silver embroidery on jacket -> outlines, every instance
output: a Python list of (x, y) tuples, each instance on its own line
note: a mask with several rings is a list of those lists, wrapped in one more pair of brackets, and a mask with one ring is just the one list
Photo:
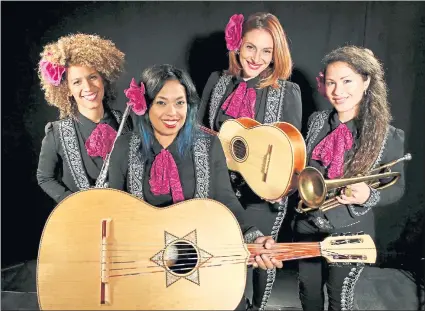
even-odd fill
[[(111, 151), (106, 157), (104, 160), (103, 165), (100, 172), (95, 184), (94, 188), (109, 188), (108, 176), (110, 161)], [(112, 113), (120, 127), (120, 122), (121, 124), (122, 117), (120, 113), (114, 110), (111, 110)], [(129, 129), (126, 122), (123, 127), (120, 135), (127, 133)]]
[(254, 242), (258, 237), (260, 237), (265, 236), (258, 230), (254, 230), (256, 231), (252, 231), (244, 235), (244, 239), (245, 243), (249, 244)]
[(286, 82), (283, 80), (278, 80), (279, 88), (268, 87), (267, 101), (266, 106), (266, 111), (264, 119), (264, 124), (270, 123), (279, 122), (281, 119), (283, 108), (283, 100), (286, 90)]
[(193, 152), (194, 156), (196, 179), (196, 189), (195, 198), (208, 198), (209, 194), (210, 170), (209, 156), (210, 152), (211, 143), (211, 139), (205, 135), (200, 136), (202, 137), (197, 137), (194, 144), (194, 150)]
[(141, 140), (137, 134), (133, 134), (130, 139), (129, 148), (129, 160), (128, 185), (130, 193), (136, 196), (141, 199), (143, 199), (143, 184), (144, 164), (141, 159), (138, 152)]
[(59, 121), (59, 134), (64, 156), (74, 180), (76, 186), (81, 190), (90, 188), (89, 181), (84, 168), (81, 155), (77, 137), (72, 118), (68, 118)]
[[(365, 214), (373, 207), (377, 205), (380, 200), (380, 191), (375, 189), (371, 189), (371, 193), (369, 199), (360, 207), (361, 211), (357, 206), (357, 208), (353, 205), (348, 205), (352, 213), (357, 216), (361, 216)], [(383, 141), (380, 151), (376, 160), (373, 166), (372, 165), (372, 169), (376, 168), (380, 163), (381, 162), (383, 153), (386, 147), (386, 145), (388, 138), (389, 132), (389, 128), (388, 128)]]
[(360, 275), (364, 268), (365, 267), (360, 265), (356, 267), (353, 267), (349, 273), (349, 274), (344, 280), (342, 288), (341, 297), (341, 310), (353, 310), (354, 304), (354, 292), (355, 286), (360, 276)]
[(316, 113), (312, 115), (312, 118), (310, 123), (308, 129), (306, 140), (308, 142), (306, 147), (307, 151), (307, 157), (309, 158), (313, 148), (316, 139), (321, 130), (328, 119), (331, 112), (331, 110), (324, 110), (326, 111), (316, 112)]
[[(279, 211), (272, 228), (271, 235), (274, 240), (277, 241), (278, 234), (284, 219), (287, 211), (288, 197), (285, 197), (282, 201), (278, 203), (279, 207), (278, 208)], [(262, 298), (261, 303), (259, 310), (264, 310), (267, 304), (270, 297), (271, 293), (276, 277), (276, 268), (271, 269), (267, 269), (267, 281), (264, 293)]]
[(225, 93), (227, 87), (230, 82), (232, 77), (231, 75), (223, 74), (219, 79), (212, 92), (209, 109), (209, 118), (210, 128), (213, 129), (214, 127), (214, 122), (221, 100)]
[[(332, 110), (325, 110), (323, 111), (315, 112), (310, 118), (308, 126), (308, 130), (306, 140), (307, 144), (306, 148), (307, 154), (307, 162), (309, 159), (314, 145), (318, 135), (323, 127), (326, 121), (327, 121)], [(325, 230), (329, 230), (333, 229), (333, 227), (328, 220), (320, 216), (312, 217), (312, 220), (317, 227)]]
[[(115, 118), (118, 124), (122, 123), (121, 122), (122, 116), (118, 111), (112, 110), (111, 111)], [(123, 129), (121, 135), (122, 135), (130, 131), (129, 127), (127, 122), (124, 124)], [(126, 122), (127, 120), (128, 120), (127, 118)]]

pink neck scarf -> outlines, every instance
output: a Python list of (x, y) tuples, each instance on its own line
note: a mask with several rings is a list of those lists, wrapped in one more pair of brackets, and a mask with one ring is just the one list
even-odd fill
[(168, 150), (164, 149), (155, 157), (150, 173), (150, 178), (149, 183), (151, 187), (151, 191), (154, 195), (169, 194), (171, 189), (173, 201), (175, 203), (182, 201), (184, 201), (184, 197), (180, 179), (178, 171), (177, 166), (171, 153)]
[(320, 162), (328, 168), (328, 177), (331, 179), (338, 178), (343, 175), (344, 159), (344, 153), (352, 148), (353, 143), (353, 139), (352, 134), (347, 125), (341, 123), (338, 127), (322, 140), (314, 149), (312, 153), (312, 159), (322, 161)]
[(99, 156), (105, 160), (106, 155), (111, 151), (117, 132), (109, 125), (105, 123), (99, 123), (96, 127), (92, 132), (86, 141), (85, 145), (88, 155), (92, 157)]
[(229, 96), (222, 105), (221, 109), (225, 111), (225, 114), (234, 118), (247, 117), (254, 119), (255, 113), (256, 93), (254, 88), (247, 88), (247, 82), (241, 82), (238, 86)]

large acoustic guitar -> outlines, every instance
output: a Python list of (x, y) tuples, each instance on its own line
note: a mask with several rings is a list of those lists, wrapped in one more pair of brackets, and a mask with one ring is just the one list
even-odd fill
[(237, 119), (228, 119), (223, 123), (219, 132), (215, 132), (205, 127), (200, 127), (204, 130), (219, 137), (221, 143), (228, 162), (227, 163), (229, 170), (239, 172), (253, 191), (259, 196), (264, 199), (271, 200), (277, 200), (290, 193), (296, 190), (298, 180), (297, 175), (305, 168), (306, 162), (306, 146), (302, 135), (297, 128), (290, 124), (285, 122), (280, 122), (268, 124), (262, 124), (250, 118), (241, 118)]
[(89, 189), (69, 196), (56, 207), (47, 220), (40, 243), (37, 266), (37, 291), (40, 309), (47, 310), (232, 310), (239, 304), (245, 288), (247, 268), (255, 254), (268, 253), (275, 258), (286, 260), (323, 256), (330, 262), (375, 263), (376, 252), (373, 240), (367, 235), (358, 235), (326, 238), (323, 242), (311, 243), (277, 243), (272, 250), (265, 250), (261, 245), (245, 244), (238, 224), (233, 214), (223, 205), (210, 199), (194, 199), (164, 208), (156, 208), (135, 197), (121, 191), (109, 189)]

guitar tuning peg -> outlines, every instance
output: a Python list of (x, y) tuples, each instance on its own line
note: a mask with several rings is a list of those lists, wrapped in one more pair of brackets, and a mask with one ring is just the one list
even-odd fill
[(340, 234), (338, 233), (333, 233), (329, 236), (333, 237), (340, 236)]
[(354, 234), (350, 232), (347, 232), (342, 234), (345, 236), (351, 236)]
[(360, 231), (355, 234), (357, 235), (363, 235), (364, 233), (364, 231)]

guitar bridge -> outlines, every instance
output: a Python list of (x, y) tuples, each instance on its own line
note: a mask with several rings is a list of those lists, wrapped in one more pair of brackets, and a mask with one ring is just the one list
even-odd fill
[(101, 265), (101, 271), (100, 276), (101, 274), (100, 291), (100, 305), (110, 305), (109, 277), (108, 268), (108, 242), (108, 238), (110, 231), (110, 225), (111, 219), (103, 219), (101, 222), (101, 255), (100, 259)]
[(268, 150), (265, 157), (265, 164), (264, 169), (263, 182), (266, 182), (267, 178), (268, 171), (271, 158), (272, 148), (274, 146), (270, 145), (268, 146)]

